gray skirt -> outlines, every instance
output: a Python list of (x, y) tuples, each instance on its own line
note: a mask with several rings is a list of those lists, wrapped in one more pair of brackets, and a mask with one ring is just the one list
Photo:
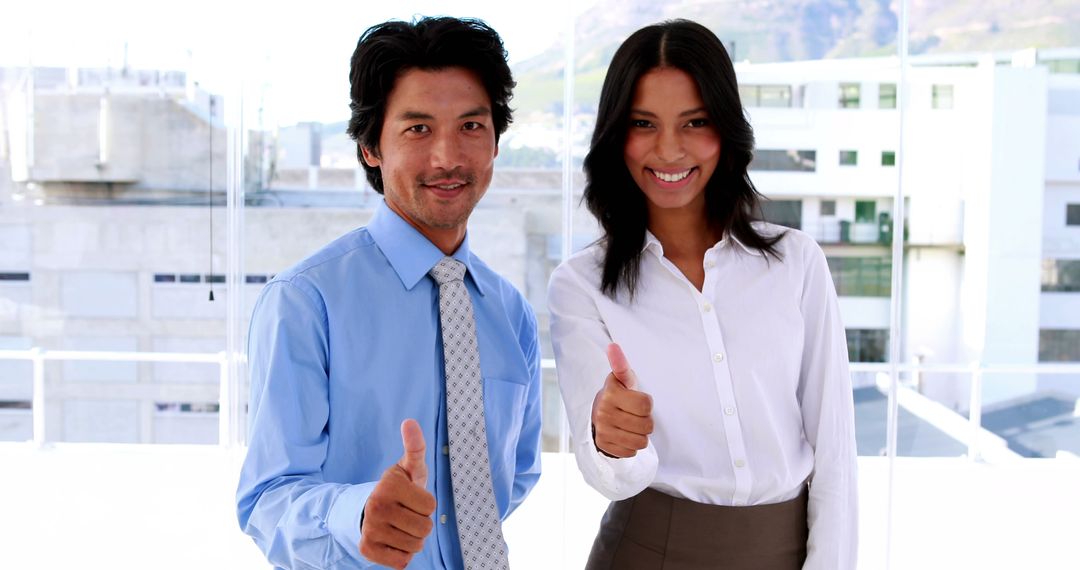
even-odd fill
[(650, 489), (628, 499), (611, 503), (605, 515), (591, 551), (586, 570), (695, 570), (721, 568), (728, 570), (799, 570), (806, 558), (807, 526), (807, 491), (805, 485), (799, 497), (782, 503), (738, 507), (703, 504), (675, 497)]

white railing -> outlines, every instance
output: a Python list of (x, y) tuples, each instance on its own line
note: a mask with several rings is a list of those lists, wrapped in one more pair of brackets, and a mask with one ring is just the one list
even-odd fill
[[(33, 421), (33, 442), (40, 446), (46, 442), (46, 410), (45, 361), (154, 362), (217, 364), (219, 371), (218, 395), (219, 409), (219, 445), (230, 446), (237, 443), (231, 416), (228, 410), (232, 409), (229, 368), (232, 361), (227, 352), (209, 353), (143, 352), (48, 350), (37, 347), (23, 350), (0, 350), (0, 360), (29, 360), (33, 365), (32, 417)], [(154, 394), (140, 393), (135, 399), (153, 398)], [(236, 355), (237, 360), (243, 360), (245, 355)]]
[[(219, 445), (232, 446), (239, 443), (235, 427), (238, 423), (231, 417), (238, 408), (234, 406), (232, 385), (237, 379), (230, 377), (229, 371), (232, 365), (244, 362), (247, 355), (237, 353), (232, 359), (226, 351), (212, 353), (146, 352), (124, 352), (49, 350), (37, 347), (23, 350), (0, 350), (0, 360), (27, 360), (33, 363), (33, 394), (32, 398), (33, 442), (40, 446), (46, 442), (46, 411), (45, 361), (162, 362), (216, 364), (219, 370), (218, 396), (219, 400)], [(977, 364), (904, 364), (892, 365), (888, 363), (852, 363), (849, 368), (851, 373), (864, 373), (891, 374), (894, 369), (897, 374), (951, 373), (970, 374), (972, 380), (970, 396), (969, 418), (968, 457), (978, 461), (982, 456), (980, 445), (982, 406), (982, 385), (984, 376), (990, 374), (1080, 374), (1080, 364), (997, 365), (981, 366)], [(542, 359), (542, 369), (555, 369), (554, 359)], [(142, 392), (133, 395), (138, 399), (154, 398), (154, 393)], [(889, 415), (891, 421), (896, 422), (896, 413)]]

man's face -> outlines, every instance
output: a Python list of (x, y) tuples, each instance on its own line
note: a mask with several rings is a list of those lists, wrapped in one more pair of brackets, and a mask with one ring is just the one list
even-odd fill
[(473, 72), (458, 66), (439, 70), (410, 69), (400, 75), (389, 94), (378, 150), (363, 148), (362, 153), (367, 165), (381, 168), (386, 202), (391, 208), (448, 254), (458, 247), (464, 237), (468, 216), (491, 183), (494, 160), (498, 152), (491, 112), (491, 102), (481, 82)]

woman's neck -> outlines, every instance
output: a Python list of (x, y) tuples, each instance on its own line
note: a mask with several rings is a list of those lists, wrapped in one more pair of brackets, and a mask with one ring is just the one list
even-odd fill
[(709, 223), (703, 212), (688, 212), (668, 211), (662, 216), (653, 216), (650, 220), (649, 229), (663, 245), (664, 255), (667, 259), (689, 261), (702, 259), (706, 251), (717, 243), (722, 238), (722, 231)]

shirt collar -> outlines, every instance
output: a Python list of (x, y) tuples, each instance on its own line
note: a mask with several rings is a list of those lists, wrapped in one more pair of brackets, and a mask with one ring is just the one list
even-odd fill
[[(728, 233), (725, 237), (715, 244), (710, 250), (719, 248), (724, 246), (731, 247), (736, 247), (752, 255), (760, 256), (761, 252), (744, 244), (734, 236)], [(663, 257), (663, 246), (659, 239), (646, 228), (645, 242), (642, 249), (643, 252), (650, 249), (657, 255)]]
[[(367, 226), (367, 230), (392, 267), (407, 290), (412, 290), (429, 272), (446, 255), (427, 238), (390, 208), (384, 200), (377, 206), (373, 217)], [(484, 288), (475, 276), (473, 257), (470, 251), (468, 232), (457, 250), (450, 256), (466, 265), (466, 272), (480, 294), (484, 295)]]

